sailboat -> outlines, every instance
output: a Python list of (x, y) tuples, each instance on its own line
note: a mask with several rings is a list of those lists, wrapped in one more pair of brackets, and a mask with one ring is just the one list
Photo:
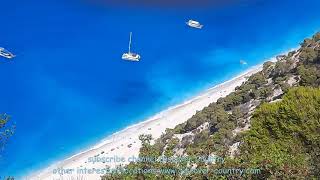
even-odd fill
[(128, 51), (127, 53), (123, 53), (122, 58), (123, 60), (132, 61), (139, 61), (140, 59), (140, 55), (136, 53), (131, 52), (131, 46), (132, 36), (132, 32), (130, 32), (129, 47)]
[(0, 48), (0, 56), (10, 59), (15, 57), (16, 56), (5, 49), (1, 47)]

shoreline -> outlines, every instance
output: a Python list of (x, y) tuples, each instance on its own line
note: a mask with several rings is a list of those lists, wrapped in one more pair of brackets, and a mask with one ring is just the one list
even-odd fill
[[(137, 157), (141, 146), (138, 136), (141, 134), (151, 134), (154, 140), (155, 139), (159, 138), (166, 128), (174, 128), (175, 126), (184, 122), (193, 116), (196, 112), (201, 110), (212, 102), (216, 102), (220, 97), (224, 97), (234, 91), (236, 87), (240, 85), (247, 80), (247, 77), (262, 70), (263, 64), (265, 62), (269, 61), (276, 62), (276, 56), (269, 59), (264, 60), (263, 63), (248, 68), (249, 69), (224, 82), (207, 89), (188, 99), (177, 105), (172, 106), (142, 121), (127, 127), (110, 135), (93, 145), (81, 151), (80, 152), (65, 159), (57, 161), (45, 168), (33, 172), (27, 176), (23, 177), (23, 179), (37, 179), (41, 180), (50, 179), (54, 179), (76, 177), (86, 177), (86, 179), (98, 179), (102, 174), (97, 173), (79, 174), (76, 172), (78, 168), (97, 169), (102, 169), (106, 167), (106, 165), (113, 167), (120, 164), (128, 164), (127, 158), (133, 156)], [(90, 157), (115, 157), (113, 156), (126, 157), (126, 162), (122, 163), (115, 162), (107, 163), (98, 162), (94, 163), (88, 162)], [(70, 174), (66, 174), (62, 176), (57, 173), (53, 173), (58, 168), (63, 168), (63, 170), (69, 169), (74, 171)], [(297, 49), (294, 48), (282, 54), (286, 54), (291, 51)]]

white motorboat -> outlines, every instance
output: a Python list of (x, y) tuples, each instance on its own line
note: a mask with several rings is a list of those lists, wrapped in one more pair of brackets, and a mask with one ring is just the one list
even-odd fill
[(245, 65), (247, 65), (247, 62), (244, 60), (240, 60), (240, 64)]
[(0, 56), (10, 59), (15, 57), (15, 55), (5, 49), (1, 47), (0, 48)]
[(187, 25), (193, 28), (203, 29), (201, 28), (204, 26), (197, 21), (193, 20), (188, 20), (190, 21), (186, 22)]

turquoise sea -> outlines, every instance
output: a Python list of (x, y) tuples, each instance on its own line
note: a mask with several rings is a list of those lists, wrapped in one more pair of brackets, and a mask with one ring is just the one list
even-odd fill
[[(69, 0), (42, 0), (13, 0), (9, 1), (1, 0), (0, 47), (4, 47), (18, 55), (12, 62), (0, 57), (0, 78), (1, 82), (0, 95), (0, 113), (8, 113), (17, 127), (14, 135), (0, 158), (0, 175), (5, 176), (9, 175), (19, 177), (74, 154), (87, 147), (96, 143), (103, 138), (130, 125), (137, 123), (168, 107), (178, 104), (204, 90), (228, 79), (253, 66), (261, 63), (266, 59), (298, 46), (300, 42), (320, 29), (319, 0), (300, 1), (296, 0), (253, 0), (223, 1), (213, 1), (205, 5), (206, 1), (189, 1), (186, 5), (180, 1), (164, 4), (159, 3), (147, 4), (142, 1), (132, 3), (117, 1)], [(133, 32), (133, 50), (142, 56), (141, 61), (137, 63), (122, 61), (121, 54), (127, 51), (129, 32)], [(205, 26), (201, 30), (188, 28), (185, 23), (189, 19), (199, 20)], [(246, 60), (248, 65), (240, 65), (239, 60)]]

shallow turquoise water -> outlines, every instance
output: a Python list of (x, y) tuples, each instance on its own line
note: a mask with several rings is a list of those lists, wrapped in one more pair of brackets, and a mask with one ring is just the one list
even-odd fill
[[(122, 6), (94, 3), (90, 1), (38, 1), (32, 0), (27, 2), (21, 1), (1, 2), (5, 8), (0, 11), (3, 23), (0, 29), (0, 45), (16, 53), (17, 57), (12, 63), (1, 58), (0, 71), (2, 87), (0, 91), (0, 111), (10, 114), (17, 125), (17, 130), (0, 160), (0, 174), (18, 176), (43, 167), (55, 161), (73, 154), (84, 148), (97, 142), (104, 137), (146, 118), (161, 110), (181, 102), (207, 88), (224, 81), (252, 66), (260, 63), (265, 59), (297, 46), (300, 41), (320, 29), (318, 8), (320, 4), (318, 0), (300, 1), (258, 1), (230, 3), (218, 6), (212, 5), (200, 8), (192, 8), (136, 6)], [(123, 62), (120, 55), (127, 50), (129, 31), (133, 31), (133, 50), (140, 53), (142, 58), (140, 63)], [(184, 22), (192, 18), (196, 19), (204, 24), (204, 30), (189, 29)], [(240, 59), (246, 60), (249, 64), (242, 67), (239, 63)]]

